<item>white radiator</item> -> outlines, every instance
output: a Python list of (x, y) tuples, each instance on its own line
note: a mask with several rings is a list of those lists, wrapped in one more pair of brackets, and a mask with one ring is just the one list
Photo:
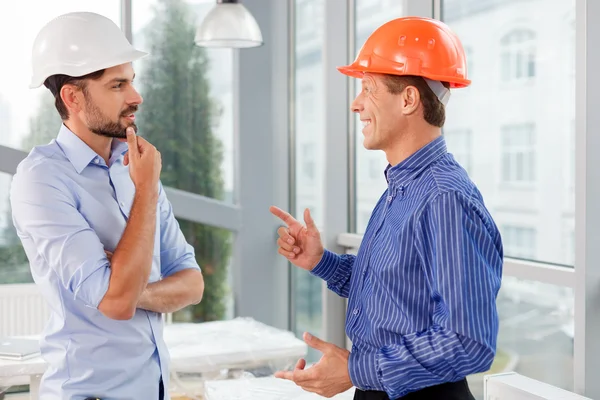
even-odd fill
[(49, 317), (49, 310), (44, 300), (35, 284), (12, 284), (10, 285), (0, 285), (0, 337), (4, 336), (21, 335), (33, 335), (41, 333)]
[(550, 385), (521, 375), (517, 373), (512, 372), (485, 376), (484, 382), (484, 399), (487, 400), (592, 400), (590, 399)]

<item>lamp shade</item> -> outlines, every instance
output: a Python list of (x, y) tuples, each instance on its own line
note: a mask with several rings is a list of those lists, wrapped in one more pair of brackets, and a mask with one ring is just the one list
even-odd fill
[(259, 27), (256, 21), (249, 11), (241, 4), (236, 1), (227, 1), (221, 0), (214, 6), (206, 16), (198, 28), (196, 33), (195, 40), (196, 45), (204, 47), (216, 47), (243, 48), (256, 47), (263, 44), (263, 38)]

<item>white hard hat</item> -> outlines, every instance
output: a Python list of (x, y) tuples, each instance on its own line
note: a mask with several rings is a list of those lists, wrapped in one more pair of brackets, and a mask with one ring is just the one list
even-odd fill
[(62, 15), (52, 20), (41, 29), (34, 42), (32, 53), (32, 76), (30, 88), (36, 88), (42, 85), (48, 77), (57, 74), (78, 77), (101, 70), (137, 60), (148, 54), (134, 49), (118, 26), (111, 20), (101, 15), (89, 12), (75, 12)]

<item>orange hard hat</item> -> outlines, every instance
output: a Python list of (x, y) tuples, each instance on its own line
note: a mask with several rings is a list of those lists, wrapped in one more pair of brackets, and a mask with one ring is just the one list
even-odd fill
[(463, 47), (459, 39), (446, 24), (438, 20), (421, 17), (404, 17), (389, 21), (374, 31), (364, 44), (354, 62), (347, 66), (338, 67), (339, 71), (346, 75), (358, 78), (362, 78), (365, 72), (399, 75), (407, 75), (420, 76), (433, 81), (448, 82), (451, 88), (459, 88), (468, 86), (471, 82), (467, 77), (467, 69), (466, 58)]

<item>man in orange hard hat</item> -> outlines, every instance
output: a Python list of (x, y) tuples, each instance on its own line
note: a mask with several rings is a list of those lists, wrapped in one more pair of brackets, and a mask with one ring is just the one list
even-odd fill
[(384, 150), (389, 164), (385, 171), (388, 187), (375, 208), (357, 255), (338, 255), (323, 248), (319, 233), (308, 211), (304, 215), (306, 226), (275, 206), (270, 210), (288, 225), (279, 229), (279, 252), (296, 265), (325, 280), (331, 290), (348, 299), (346, 331), (353, 344), (351, 352), (305, 333), (305, 341), (324, 355), (314, 367), (305, 369), (305, 361), (300, 359), (294, 371), (278, 372), (278, 377), (292, 380), (304, 389), (329, 397), (356, 386), (355, 399), (425, 399), (462, 400), (473, 399), (466, 381), (466, 375), (489, 370), (495, 355), (498, 326), (496, 298), (501, 282), (503, 253), (501, 237), (479, 191), (465, 171), (447, 151), (441, 129), (445, 120), (445, 105), (450, 95), (450, 88), (468, 87), (464, 50), (457, 36), (442, 22), (426, 18), (408, 17), (393, 20), (381, 26), (366, 41), (353, 64), (338, 68), (345, 75), (362, 79), (362, 89), (350, 107), (363, 121), (364, 147), (373, 150)]

